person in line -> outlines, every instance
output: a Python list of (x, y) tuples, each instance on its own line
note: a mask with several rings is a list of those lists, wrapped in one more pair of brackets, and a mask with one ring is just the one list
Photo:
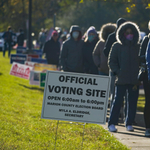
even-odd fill
[(39, 37), (38, 41), (39, 39), (40, 48), (41, 50), (46, 41), (46, 34), (44, 29), (42, 28), (41, 27), (41, 32), (39, 33)]
[(81, 40), (82, 36), (81, 30), (79, 26), (77, 25), (72, 25), (70, 28), (70, 38), (68, 39), (64, 42), (63, 42), (60, 58), (61, 69), (62, 71), (71, 72), (83, 73), (83, 54), (82, 50), (83, 46), (83, 40)]
[[(122, 23), (126, 22), (127, 21), (123, 18), (119, 18), (116, 23), (117, 27), (115, 31), (109, 35), (107, 39), (105, 44), (104, 48), (103, 52), (104, 50), (104, 55), (108, 58), (109, 53), (111, 48), (113, 44), (113, 43), (117, 41), (116, 38), (116, 33), (119, 27)], [(114, 98), (115, 86), (115, 80), (116, 78), (112, 72), (110, 72), (111, 80), (110, 90), (111, 96), (111, 102), (112, 102)]]
[(138, 27), (135, 23), (131, 22), (126, 22), (121, 25), (117, 31), (116, 35), (117, 41), (117, 42), (113, 44), (112, 48), (109, 55), (108, 62), (109, 68), (111, 69), (112, 73), (116, 75), (116, 85), (115, 98), (112, 105), (110, 113), (110, 117), (108, 121), (108, 125), (109, 131), (114, 132), (118, 131), (117, 130), (115, 126), (118, 122), (119, 114), (123, 100), (124, 95), (125, 97), (126, 90), (127, 92), (127, 96), (128, 104), (127, 113), (126, 117), (125, 124), (127, 131), (134, 131), (134, 129), (132, 126), (133, 123), (135, 118), (136, 112), (137, 103), (139, 91), (139, 82), (137, 76), (138, 78), (139, 66), (139, 53), (140, 43), (139, 45), (140, 37), (139, 29)]
[(4, 32), (3, 36), (2, 36), (4, 40), (4, 46), (3, 57), (5, 57), (5, 53), (8, 47), (8, 57), (10, 57), (12, 45), (13, 39), (12, 41), (13, 34), (11, 26), (9, 26), (6, 32)]
[[(143, 80), (143, 84), (145, 95), (145, 99), (144, 116), (145, 125), (146, 129), (145, 134), (146, 137), (150, 137), (150, 83), (149, 85), (150, 81), (150, 41), (149, 43), (150, 34), (147, 35), (149, 36), (145, 36), (141, 44), (140, 55), (141, 64), (140, 62), (141, 65), (140, 66), (145, 68), (145, 71), (144, 72), (142, 82)], [(150, 22), (149, 20), (148, 27), (150, 31)], [(146, 65), (146, 61), (147, 63), (147, 68)], [(147, 49), (147, 53), (146, 51)]]
[(23, 29), (20, 28), (19, 31), (19, 35), (17, 37), (17, 42), (18, 46), (22, 46), (23, 48), (24, 42), (24, 34)]
[[(122, 23), (126, 22), (126, 19), (122, 18), (119, 18), (116, 22), (117, 27), (115, 31), (109, 35), (107, 39), (105, 44), (104, 48), (103, 52), (104, 50), (104, 55), (108, 58), (109, 53), (111, 48), (113, 44), (113, 43), (117, 41), (116, 37), (116, 33), (118, 29)], [(109, 75), (111, 77), (110, 92), (110, 104), (112, 104), (114, 99), (115, 91), (115, 81), (116, 77), (110, 70)], [(122, 107), (120, 113), (120, 117), (123, 122), (125, 116), (126, 116), (127, 103), (126, 102), (127, 97), (125, 94), (125, 105), (123, 101)]]
[(45, 52), (46, 56), (46, 57), (48, 64), (57, 65), (58, 67), (59, 62), (60, 48), (60, 42), (58, 40), (58, 32), (54, 30), (52, 33), (52, 38), (45, 43), (43, 49), (43, 55)]
[(96, 45), (93, 52), (93, 58), (94, 62), (97, 67), (99, 71), (99, 75), (103, 75), (107, 76), (109, 75), (109, 71), (108, 64), (107, 65), (108, 60), (106, 56), (104, 55), (103, 51), (106, 39), (107, 39), (108, 35), (115, 31), (116, 27), (116, 25), (111, 23), (106, 23), (108, 24), (105, 24), (101, 27), (99, 35), (99, 39), (100, 39)]
[(94, 63), (92, 55), (94, 48), (99, 39), (98, 38), (97, 32), (95, 28), (96, 27), (91, 26), (87, 31), (87, 35), (84, 41), (83, 50), (83, 59), (84, 69), (84, 73), (91, 74), (98, 74), (98, 69)]

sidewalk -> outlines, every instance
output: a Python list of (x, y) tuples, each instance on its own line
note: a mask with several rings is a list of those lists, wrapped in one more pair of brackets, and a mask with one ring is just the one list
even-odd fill
[[(119, 131), (115, 133), (111, 132), (110, 133), (114, 135), (118, 140), (129, 148), (131, 148), (131, 150), (150, 150), (150, 138), (148, 138), (144, 136), (145, 134), (145, 129), (144, 120), (143, 116), (144, 118), (143, 112), (139, 112), (137, 111), (135, 120), (137, 124), (138, 125), (133, 125), (134, 129), (134, 132), (132, 132), (126, 131), (126, 129), (124, 123), (121, 121), (118, 122), (120, 123), (116, 126), (118, 130)], [(105, 124), (107, 125), (101, 125), (104, 129), (108, 130), (107, 123)], [(109, 111), (108, 109), (107, 120), (109, 116)]]

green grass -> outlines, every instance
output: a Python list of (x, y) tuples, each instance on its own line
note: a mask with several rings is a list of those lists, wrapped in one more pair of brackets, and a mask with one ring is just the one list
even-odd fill
[(145, 96), (144, 95), (140, 95), (138, 99), (137, 108), (137, 110), (144, 112), (145, 100)]
[[(0, 52), (0, 150), (53, 150), (55, 147), (55, 136), (57, 125), (57, 120), (47, 120), (41, 119), (41, 113), (43, 98), (43, 92), (45, 91), (37, 86), (33, 86), (29, 85), (29, 81), (27, 80), (10, 75), (9, 74), (11, 66), (9, 58), (7, 56), (7, 52), (5, 58), (2, 57), (2, 52)], [(127, 147), (122, 144), (115, 139), (109, 132), (103, 129), (100, 125), (92, 124), (86, 124), (84, 132), (83, 150), (127, 150)], [(83, 125), (65, 124), (63, 123), (69, 123), (64, 121), (60, 121), (64, 124), (59, 124), (57, 133), (56, 150), (74, 150), (81, 149), (82, 140), (83, 132)]]

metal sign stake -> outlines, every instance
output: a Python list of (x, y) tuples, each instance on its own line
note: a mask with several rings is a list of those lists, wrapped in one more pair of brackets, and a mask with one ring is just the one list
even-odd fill
[(60, 123), (59, 121), (58, 119), (57, 124), (55, 135), (55, 143), (54, 150), (56, 150), (56, 145), (57, 137), (58, 125), (61, 124), (72, 124), (79, 125), (83, 125), (83, 132), (82, 137), (81, 150), (82, 150), (84, 138), (85, 124), (87, 123), (82, 124), (69, 122), (70, 123), (62, 123), (64, 122)]

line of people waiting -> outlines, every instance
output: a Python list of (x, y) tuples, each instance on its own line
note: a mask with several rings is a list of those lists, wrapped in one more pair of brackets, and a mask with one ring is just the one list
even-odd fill
[[(133, 125), (136, 113), (137, 102), (139, 94), (139, 86), (141, 81), (138, 80), (139, 70), (143, 67), (143, 63), (148, 64), (145, 65), (144, 76), (142, 80), (143, 82), (145, 94), (145, 100), (144, 117), (146, 129), (145, 136), (150, 137), (150, 47), (149, 36), (145, 37), (141, 43), (140, 40), (140, 31), (138, 26), (134, 22), (128, 21), (123, 18), (119, 18), (115, 24), (111, 23), (105, 24), (101, 27), (99, 35), (94, 26), (90, 27), (82, 37), (81, 28), (77, 25), (72, 25), (69, 32), (70, 36), (63, 42), (62, 47), (58, 41), (58, 34), (56, 30), (52, 34), (52, 39), (48, 41), (44, 44), (43, 50), (49, 63), (59, 66), (61, 71), (83, 73), (111, 76), (111, 86), (110, 90), (111, 96), (111, 105), (110, 116), (108, 121), (108, 125), (109, 131), (113, 132), (117, 131), (116, 125), (118, 124), (119, 114), (125, 100), (125, 126), (128, 131), (134, 131)], [(52, 63), (53, 58), (58, 61)]]

